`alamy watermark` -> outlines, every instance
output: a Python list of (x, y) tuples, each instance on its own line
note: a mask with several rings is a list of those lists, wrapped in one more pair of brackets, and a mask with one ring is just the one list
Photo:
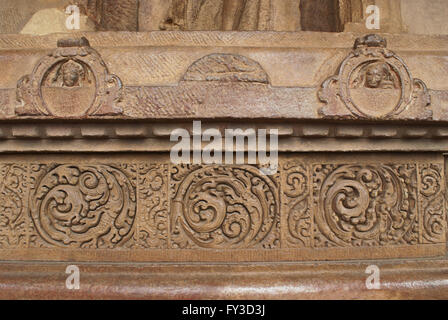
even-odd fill
[(369, 275), (365, 281), (366, 287), (369, 290), (378, 290), (381, 288), (380, 277), (380, 270), (378, 266), (376, 265), (370, 265), (366, 268), (365, 273)]
[(80, 10), (78, 6), (76, 5), (69, 5), (68, 7), (67, 5), (65, 12), (67, 16), (65, 24), (67, 29), (70, 30), (79, 30), (80, 28)]
[(366, 9), (366, 14), (368, 15), (366, 19), (366, 28), (370, 30), (379, 30), (380, 28), (380, 9), (378, 6), (374, 5), (368, 5)]
[[(188, 130), (179, 128), (171, 131), (170, 141), (174, 142), (178, 142), (175, 146), (171, 148), (170, 157), (172, 163), (177, 164), (224, 164), (228, 165), (233, 164), (244, 164), (259, 165), (261, 173), (267, 175), (272, 175), (276, 173), (278, 169), (278, 129), (260, 129), (256, 130), (252, 128), (246, 129), (237, 128), (224, 130), (224, 137), (219, 129), (215, 128), (210, 128), (203, 131), (201, 121), (193, 121), (192, 138)], [(204, 147), (203, 142), (208, 142)], [(269, 139), (269, 148), (267, 145)]]
[(74, 265), (68, 265), (66, 269), (65, 273), (69, 275), (66, 280), (66, 288), (70, 290), (79, 290), (80, 288), (80, 271), (78, 266)]

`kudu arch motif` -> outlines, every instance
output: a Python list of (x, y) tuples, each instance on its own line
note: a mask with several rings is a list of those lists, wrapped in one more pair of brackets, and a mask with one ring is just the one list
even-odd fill
[(122, 82), (117, 76), (110, 74), (105, 63), (97, 51), (90, 47), (88, 40), (84, 37), (80, 39), (64, 39), (58, 41), (58, 48), (38, 62), (32, 73), (21, 78), (17, 85), (17, 99), (18, 105), (15, 110), (17, 115), (28, 116), (81, 117), (91, 115), (103, 116), (108, 115), (121, 115), (123, 111), (119, 104), (122, 97)]
[(432, 119), (432, 112), (429, 107), (431, 100), (426, 86), (423, 81), (413, 78), (408, 67), (402, 59), (393, 52), (387, 49), (387, 40), (374, 34), (356, 39), (353, 50), (341, 64), (338, 74), (327, 79), (319, 92), (319, 99), (326, 104), (318, 112), (324, 117), (335, 117), (348, 116), (354, 118), (379, 118), (384, 119), (393, 118), (399, 115), (405, 115), (409, 118)]

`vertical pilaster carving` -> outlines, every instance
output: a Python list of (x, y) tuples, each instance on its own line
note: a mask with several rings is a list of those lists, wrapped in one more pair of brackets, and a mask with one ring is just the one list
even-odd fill
[(168, 165), (164, 164), (155, 164), (139, 163), (138, 168), (138, 182), (139, 188), (138, 195), (139, 199), (137, 243), (140, 248), (167, 248), (169, 235), (169, 208), (168, 185)]
[(446, 217), (445, 200), (443, 184), (443, 170), (441, 165), (435, 164), (419, 164), (420, 192), (419, 191), (420, 200), (419, 202), (422, 222), (421, 220), (422, 243), (437, 243), (444, 242), (446, 237)]
[(18, 165), (12, 164), (1, 164), (0, 167), (0, 248), (7, 248), (26, 247), (29, 241), (28, 232), (29, 222), (26, 217), (27, 211), (27, 196), (28, 182), (27, 175), (28, 165)]
[(281, 185), (282, 187), (281, 193), (282, 197), (282, 234), (283, 244), (288, 247), (312, 247), (313, 213), (312, 215), (311, 200), (309, 186), (309, 171), (307, 166), (300, 162), (291, 160), (287, 162), (283, 165)]

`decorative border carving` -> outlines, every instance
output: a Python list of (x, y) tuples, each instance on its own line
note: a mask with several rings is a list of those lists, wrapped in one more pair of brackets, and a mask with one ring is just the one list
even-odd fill
[(388, 157), (385, 161), (362, 157), (356, 164), (345, 156), (329, 161), (320, 156), (298, 155), (281, 158), (280, 172), (273, 176), (261, 175), (257, 166), (247, 165), (172, 165), (166, 160), (138, 156), (130, 160), (118, 155), (115, 160), (81, 159), (75, 163), (72, 156), (45, 157), (40, 161), (25, 155), (14, 165), (10, 160), (0, 161), (0, 257), (9, 259), (9, 253), (24, 256), (61, 257), (73, 254), (81, 258), (119, 260), (123, 252), (141, 261), (189, 261), (198, 255), (205, 261), (257, 261), (286, 261), (327, 259), (333, 257), (343, 260), (353, 258), (434, 256), (446, 249), (446, 215), (444, 175), (441, 159), (419, 154), (414, 162), (402, 157)]

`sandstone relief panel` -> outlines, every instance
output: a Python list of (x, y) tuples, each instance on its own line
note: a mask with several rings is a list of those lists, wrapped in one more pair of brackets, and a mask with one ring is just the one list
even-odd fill
[[(91, 48), (86, 38), (59, 40), (57, 49), (40, 60), (29, 75), (20, 78), (15, 92), (9, 89), (0, 90), (0, 101), (5, 101), (0, 113), (5, 118), (39, 117), (54, 118), (101, 118), (105, 117), (149, 119), (159, 118), (242, 118), (254, 118), (335, 119), (344, 118), (349, 119), (426, 120), (441, 119), (446, 92), (428, 90), (424, 82), (413, 78), (404, 60), (387, 48), (386, 40), (376, 35), (369, 35), (356, 40), (354, 49), (341, 64), (337, 74), (327, 79), (320, 88), (312, 88), (296, 86), (274, 86), (264, 66), (250, 56), (233, 53), (213, 53), (205, 55), (187, 65), (174, 84), (153, 86), (123, 84), (118, 76), (110, 73), (106, 63), (95, 49)], [(157, 72), (164, 73), (160, 68), (171, 68), (169, 63), (181, 61), (164, 55), (153, 56), (140, 54), (132, 60), (132, 66), (144, 59), (144, 68), (159, 68)], [(115, 58), (107, 61), (107, 65), (113, 64)], [(17, 101), (11, 106), (14, 94)], [(431, 95), (437, 95), (432, 100)]]
[(282, 188), (283, 221), (287, 221), (283, 234), (287, 246), (299, 248), (308, 247), (322, 248), (337, 247), (373, 247), (411, 245), (443, 242), (444, 232), (441, 227), (446, 222), (445, 199), (440, 183), (443, 179), (443, 166), (439, 164), (419, 163), (381, 164), (370, 162), (363, 164), (325, 163), (307, 165), (304, 161), (288, 160), (283, 167)]
[(107, 115), (120, 115), (123, 111), (119, 104), (121, 97), (122, 86), (121, 81), (117, 76), (110, 74), (104, 62), (96, 50), (92, 49), (86, 37), (79, 39), (68, 39), (58, 41), (58, 48), (48, 55), (40, 60), (31, 74), (23, 77), (18, 81), (16, 94), (18, 105), (15, 110), (17, 115), (22, 116), (84, 117), (90, 115), (102, 116)]
[(46, 246), (81, 248), (115, 248), (126, 242), (133, 235), (136, 215), (136, 187), (132, 184), (131, 180), (119, 166), (99, 165), (80, 165), (32, 164), (31, 169), (32, 180), (36, 182), (31, 186), (32, 194), (30, 201), (30, 214), (38, 237), (42, 239)]
[(174, 166), (172, 170), (171, 183), (173, 199), (171, 212), (172, 230), (172, 242), (174, 247), (183, 248), (197, 247), (222, 249), (245, 248), (273, 249), (280, 246), (279, 225), (279, 205), (277, 180), (262, 175), (256, 167), (248, 166), (207, 166), (199, 168), (186, 168), (182, 166)]
[(327, 104), (318, 111), (324, 117), (336, 117), (382, 119), (404, 118), (415, 119), (432, 119), (431, 99), (425, 84), (421, 80), (413, 78), (408, 67), (402, 59), (394, 53), (386, 48), (387, 44), (386, 40), (376, 35), (369, 35), (356, 40), (354, 49), (341, 64), (338, 75), (331, 77), (324, 82), (319, 93), (320, 100)]
[(443, 166), (441, 158), (419, 155), (412, 161), (403, 156), (358, 156), (356, 164), (352, 157), (336, 156), (330, 161), (319, 155), (290, 155), (282, 157), (279, 173), (269, 176), (263, 175), (256, 165), (171, 165), (167, 159), (142, 156), (87, 157), (59, 156), (44, 156), (39, 160), (27, 155), (16, 161), (5, 159), (0, 162), (0, 182), (2, 203), (0, 215), (0, 257), (4, 259), (70, 259), (93, 261), (121, 261), (125, 255), (128, 261), (292, 261), (330, 259), (336, 257), (343, 259), (386, 257), (418, 257), (443, 255), (446, 244), (446, 214)]

